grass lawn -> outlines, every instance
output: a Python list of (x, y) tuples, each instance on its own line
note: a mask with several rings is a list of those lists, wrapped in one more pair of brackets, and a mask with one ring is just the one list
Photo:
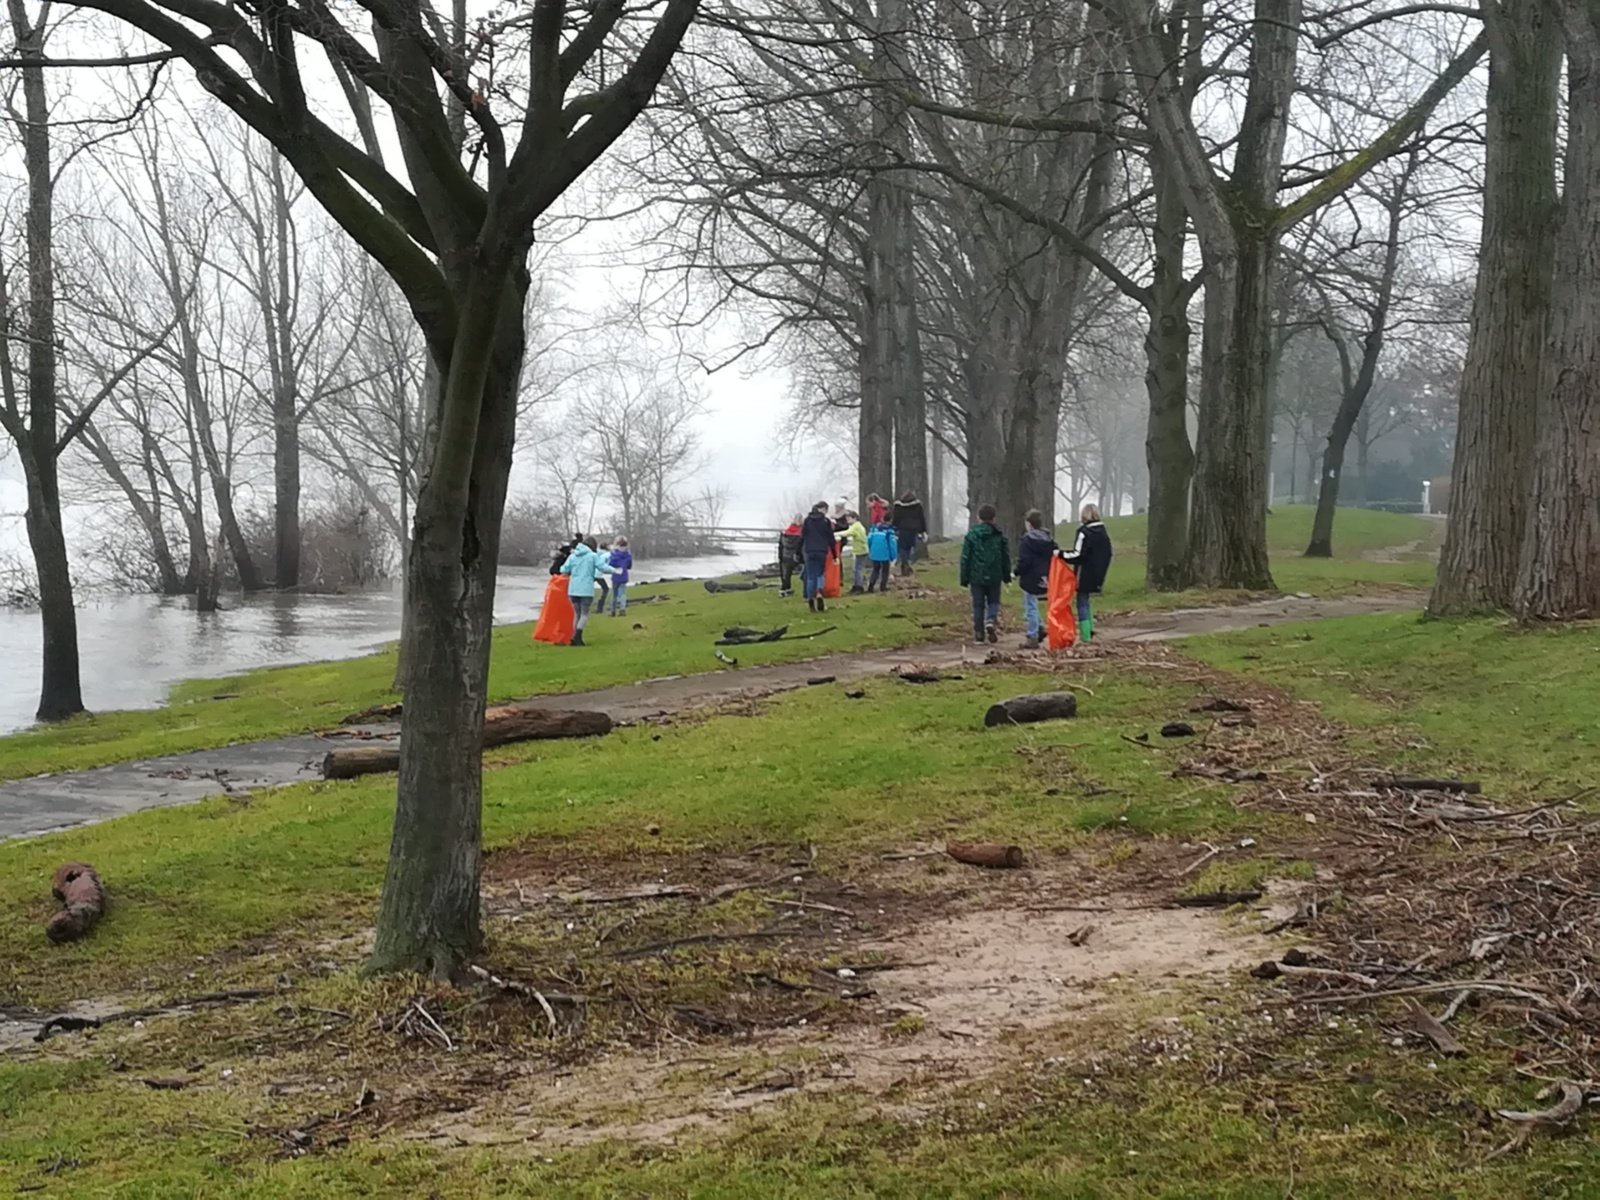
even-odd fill
[[(686, 1134), (676, 1146), (611, 1142), (565, 1151), (514, 1138), (490, 1148), (445, 1149), (362, 1126), (349, 1143), (297, 1157), (267, 1130), (350, 1104), (385, 1014), (420, 994), (450, 1021), (479, 1020), (480, 1042), (457, 1055), (546, 1075), (567, 1069), (573, 1051), (562, 1042), (532, 1042), (479, 1000), (426, 992), (426, 984), (316, 974), (317, 959), (353, 962), (356, 952), (329, 940), (370, 923), (387, 840), (392, 781), (365, 779), (153, 812), (0, 848), (0, 1003), (47, 1003), (77, 994), (170, 995), (267, 982), (283, 969), (301, 985), (294, 999), (50, 1042), (29, 1062), (0, 1057), (0, 1181), (41, 1195), (323, 1197), (380, 1195), (638, 1197), (1113, 1197), (1592, 1196), (1600, 1158), (1580, 1116), (1578, 1136), (1536, 1135), (1527, 1150), (1490, 1159), (1473, 1106), (1538, 1107), (1509, 1047), (1466, 1024), (1475, 1052), (1459, 1061), (1390, 1046), (1405, 1018), (1399, 1008), (1334, 1019), (1289, 1005), (1245, 1009), (1260, 986), (1190, 994), (1175, 1015), (1128, 996), (1129, 1025), (1112, 1024), (1002, 1077), (929, 1088), (911, 1074), (877, 1100), (853, 1093), (780, 1102), (717, 1138)], [(1184, 711), (1197, 686), (1182, 670), (1122, 669), (1116, 659), (1083, 659), (1067, 676), (1085, 700), (1074, 723), (983, 731), (978, 720), (987, 699), (1052, 685), (1051, 677), (994, 668), (930, 688), (870, 680), (860, 701), (831, 686), (776, 698), (748, 711), (623, 731), (598, 744), (537, 744), (496, 752), (486, 781), (485, 836), (502, 854), (529, 844), (582, 865), (609, 856), (648, 876), (678, 860), (816, 845), (819, 865), (872, 882), (879, 849), (950, 837), (1005, 837), (1072, 871), (1174, 847), (1179, 840), (1277, 836), (1269, 814), (1235, 807), (1236, 788), (1174, 776), (1151, 751), (1126, 739)], [(1313, 699), (1357, 732), (1337, 748), (1479, 773), (1495, 794), (1554, 794), (1594, 778), (1600, 629), (1521, 633), (1492, 622), (1446, 623), (1385, 616), (1206, 638), (1193, 647), (1200, 658)], [(117, 908), (85, 944), (50, 949), (39, 934), (49, 868), (75, 856), (94, 861), (117, 892)], [(491, 960), (526, 979), (539, 969), (599, 980), (592, 952), (563, 943), (561, 929), (491, 923)], [(677, 997), (701, 994), (708, 972), (751, 965), (727, 946), (650, 978)], [(387, 1073), (453, 1057), (404, 1043), (373, 1064), (372, 1086), (391, 1104)], [(341, 1082), (325, 1098), (282, 1092), (278, 1080), (323, 1075)], [(139, 1081), (187, 1072), (194, 1088), (154, 1091)], [(304, 1003), (354, 1019), (305, 1025)], [(665, 1041), (660, 1052), (695, 1061), (696, 1050)]]
[[(528, 623), (495, 629), (489, 686), (490, 703), (535, 695), (601, 688), (662, 675), (717, 670), (713, 643), (724, 628), (741, 625), (765, 629), (788, 623), (796, 635), (833, 625), (838, 628), (816, 639), (743, 647), (737, 653), (742, 665), (792, 661), (829, 653), (906, 645), (948, 636), (943, 628), (923, 628), (953, 619), (948, 605), (937, 599), (859, 597), (835, 602), (824, 616), (809, 614), (800, 598), (781, 599), (774, 589), (710, 594), (698, 583), (639, 588), (626, 619), (593, 618), (584, 650), (532, 643)], [(0, 738), (0, 780), (319, 730), (336, 723), (347, 714), (400, 698), (391, 690), (396, 658), (392, 650), (364, 658), (260, 670), (228, 678), (190, 681), (175, 687), (166, 708), (91, 714), (57, 726), (43, 727)], [(639, 603), (654, 593), (669, 597), (659, 603)]]
[[(1427, 548), (1436, 548), (1443, 529), (1439, 522), (1425, 517), (1354, 508), (1338, 510), (1333, 559), (1306, 559), (1303, 554), (1310, 537), (1314, 508), (1305, 504), (1276, 507), (1268, 517), (1268, 545), (1274, 579), (1281, 592), (1336, 596), (1381, 589), (1430, 587), (1435, 569)], [(1241, 594), (1192, 590), (1175, 593), (1155, 593), (1144, 590), (1146, 521), (1143, 515), (1112, 518), (1106, 522), (1116, 552), (1102, 602), (1107, 611), (1164, 609), (1236, 602)], [(929, 577), (943, 587), (956, 587), (955, 547), (937, 547)], [(1059, 526), (1058, 537), (1064, 542), (1075, 532), (1075, 522)], [(1378, 556), (1393, 557), (1401, 561), (1375, 561)], [(1397, 551), (1416, 544), (1414, 551)]]
[(1496, 793), (1553, 795), (1600, 782), (1600, 625), (1522, 630), (1507, 620), (1434, 621), (1408, 613), (1304, 623), (1186, 640), (1184, 651), (1223, 668), (1259, 678), (1317, 703), (1336, 720), (1358, 727), (1385, 731), (1414, 765), (1476, 773)]

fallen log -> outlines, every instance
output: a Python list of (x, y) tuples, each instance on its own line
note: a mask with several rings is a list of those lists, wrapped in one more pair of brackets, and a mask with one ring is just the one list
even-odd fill
[(349, 715), (341, 719), (340, 726), (347, 726), (367, 724), (378, 722), (388, 723), (400, 720), (403, 714), (403, 705), (399, 701), (375, 706)]
[(1048, 720), (1073, 718), (1076, 714), (1076, 697), (1071, 692), (1051, 692), (1013, 697), (990, 706), (985, 714), (984, 723), (987, 728), (1000, 725), (1032, 723)]
[(1174, 721), (1164, 724), (1160, 731), (1162, 737), (1169, 739), (1191, 737), (1195, 735), (1195, 730), (1188, 722)]
[(706, 580), (703, 585), (708, 593), (715, 594), (726, 592), (756, 591), (759, 585), (754, 582), (725, 582), (717, 580)]
[(46, 923), (46, 932), (51, 941), (59, 944), (77, 939), (85, 935), (103, 914), (106, 902), (105, 890), (94, 868), (84, 863), (74, 862), (59, 866), (55, 872), (52, 893), (64, 907)]
[(1196, 701), (1190, 705), (1189, 711), (1195, 713), (1247, 713), (1251, 711), (1250, 705), (1246, 703), (1219, 696), (1210, 696)]
[[(601, 736), (611, 732), (614, 723), (607, 713), (595, 711), (565, 711), (507, 706), (486, 710), (482, 745), (486, 748), (526, 741)], [(368, 774), (396, 771), (400, 762), (398, 741), (337, 748), (329, 751), (323, 759), (322, 774), (325, 779), (348, 779)]]
[(1454, 779), (1435, 779), (1400, 777), (1389, 777), (1373, 781), (1373, 787), (1381, 789), (1407, 791), (1431, 791), (1457, 794), (1476, 795), (1481, 794), (1481, 783)]
[(1024, 866), (1024, 855), (1019, 846), (984, 843), (952, 843), (946, 845), (945, 852), (950, 858), (968, 865), (999, 869), (1016, 869)]

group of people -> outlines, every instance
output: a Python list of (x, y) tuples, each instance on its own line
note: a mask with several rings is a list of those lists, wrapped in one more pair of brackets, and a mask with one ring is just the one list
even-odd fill
[(598, 589), (601, 613), (608, 610), (613, 617), (622, 616), (627, 610), (627, 588), (634, 561), (626, 537), (619, 536), (607, 547), (601, 549), (595, 536), (574, 535), (572, 540), (559, 547), (551, 563), (550, 574), (552, 579), (534, 636), (538, 640), (562, 641), (571, 646), (585, 646), (583, 634), (594, 607)]
[(842, 577), (844, 558), (852, 560), (852, 594), (889, 591), (892, 569), (897, 563), (901, 577), (910, 575), (919, 544), (927, 538), (927, 522), (923, 506), (913, 492), (908, 491), (892, 504), (874, 492), (867, 497), (865, 518), (841, 500), (830, 512), (827, 501), (818, 501), (807, 515), (798, 514), (779, 536), (778, 553), (781, 595), (792, 595), (794, 572), (800, 571), (804, 596), (811, 611), (825, 611), (825, 582), (830, 562), (838, 563)]
[(970, 590), (974, 636), (979, 641), (997, 642), (1002, 587), (1015, 579), (1022, 592), (1027, 647), (1038, 648), (1044, 632), (1040, 601), (1047, 600), (1051, 560), (1056, 556), (1076, 572), (1076, 614), (1079, 640), (1089, 642), (1093, 633), (1092, 597), (1101, 592), (1114, 551), (1097, 506), (1087, 503), (1080, 512), (1081, 522), (1070, 549), (1060, 548), (1038, 509), (1027, 512), (1013, 570), (1009, 541), (995, 523), (996, 509), (988, 504), (979, 507), (978, 521), (964, 537), (960, 558), (960, 585)]

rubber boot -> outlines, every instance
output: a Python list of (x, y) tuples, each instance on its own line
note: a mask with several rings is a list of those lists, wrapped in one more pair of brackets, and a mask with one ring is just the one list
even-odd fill
[(584, 646), (583, 629), (576, 629), (574, 632), (570, 645), (575, 646)]
[(1079, 623), (1080, 642), (1087, 644), (1092, 641), (1094, 622), (1093, 616), (1091, 615), (1082, 619)]

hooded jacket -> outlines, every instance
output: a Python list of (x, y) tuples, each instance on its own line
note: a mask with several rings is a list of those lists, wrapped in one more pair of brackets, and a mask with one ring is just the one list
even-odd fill
[(569, 595), (574, 600), (593, 598), (597, 576), (613, 574), (613, 569), (607, 557), (602, 555), (583, 544), (578, 544), (561, 567), (561, 574), (570, 576)]
[(1003, 533), (990, 522), (982, 522), (969, 530), (963, 541), (960, 558), (960, 585), (964, 587), (973, 585), (986, 586), (1010, 582), (1012, 577), (1008, 542)]
[(865, 557), (868, 551), (868, 536), (866, 528), (858, 519), (848, 525), (842, 532), (843, 537), (847, 539), (852, 554), (858, 557)]
[(894, 527), (886, 522), (881, 522), (876, 524), (867, 539), (868, 550), (871, 561), (875, 563), (891, 563), (898, 558), (898, 538)]
[(792, 522), (780, 534), (778, 544), (778, 562), (796, 564), (800, 562), (802, 557), (801, 546), (801, 524)]
[(1113, 553), (1112, 544), (1103, 522), (1096, 521), (1080, 525), (1072, 549), (1061, 552), (1061, 557), (1076, 568), (1078, 592), (1085, 594), (1101, 593)]
[(1019, 540), (1016, 562), (1016, 578), (1021, 590), (1038, 598), (1046, 595), (1051, 552), (1055, 547), (1054, 539), (1047, 530), (1029, 527)]
[(902, 541), (924, 534), (927, 530), (926, 516), (921, 502), (916, 500), (907, 501), (901, 500), (894, 503), (892, 511), (892, 522)]
[(633, 556), (627, 548), (619, 547), (612, 549), (609, 553), (609, 561), (614, 573), (612, 582), (617, 585), (625, 585), (629, 582), (631, 570), (633, 566)]
[(806, 517), (802, 525), (801, 536), (801, 550), (804, 555), (827, 554), (837, 554), (836, 532), (832, 521), (825, 513), (813, 512)]

